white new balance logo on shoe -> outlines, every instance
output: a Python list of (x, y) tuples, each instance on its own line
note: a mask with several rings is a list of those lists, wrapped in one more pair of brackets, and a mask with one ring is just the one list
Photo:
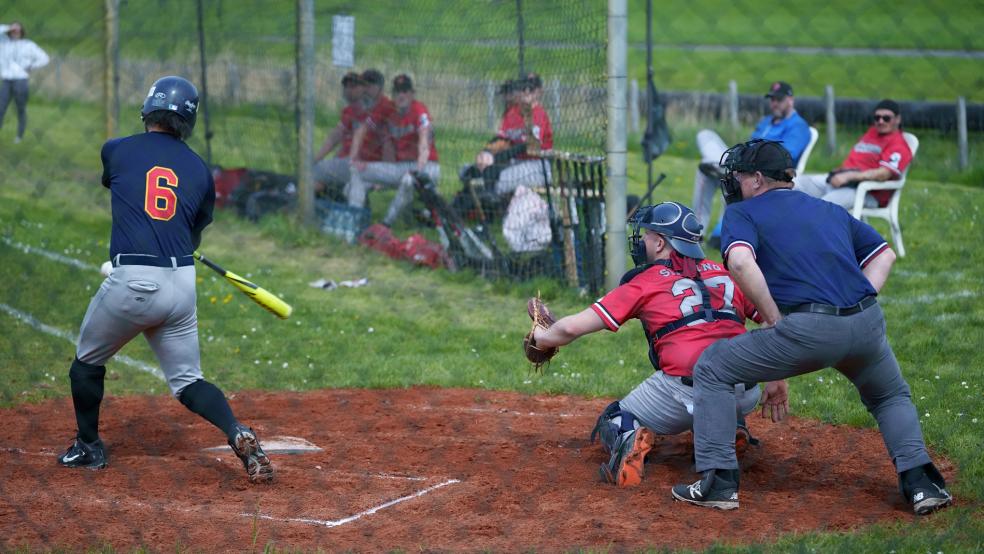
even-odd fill
[(924, 499), (925, 496), (923, 492), (920, 492), (913, 496), (913, 502), (918, 502)]

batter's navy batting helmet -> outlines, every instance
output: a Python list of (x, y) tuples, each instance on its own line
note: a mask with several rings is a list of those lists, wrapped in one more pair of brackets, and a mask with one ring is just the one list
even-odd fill
[(700, 260), (706, 257), (700, 245), (703, 226), (699, 223), (693, 211), (685, 205), (675, 202), (665, 202), (652, 206), (640, 207), (630, 221), (633, 225), (633, 233), (631, 237), (631, 255), (637, 266), (646, 263), (646, 254), (641, 232), (642, 228), (651, 230), (667, 238), (672, 248), (681, 255)]
[(141, 112), (142, 119), (152, 112), (163, 110), (174, 112), (188, 123), (190, 128), (194, 127), (198, 111), (199, 97), (197, 89), (190, 81), (178, 76), (167, 76), (159, 79), (152, 85), (144, 102)]

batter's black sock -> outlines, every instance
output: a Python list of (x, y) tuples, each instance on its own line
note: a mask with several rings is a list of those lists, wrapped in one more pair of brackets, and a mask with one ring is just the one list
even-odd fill
[(204, 380), (198, 380), (184, 388), (180, 394), (179, 399), (189, 410), (199, 415), (223, 431), (230, 440), (235, 432), (237, 421), (222, 391), (212, 383)]
[(77, 421), (79, 439), (91, 444), (99, 438), (98, 433), (99, 410), (104, 393), (104, 381), (106, 370), (105, 366), (97, 366), (86, 363), (76, 358), (73, 362), (69, 372), (74, 407)]

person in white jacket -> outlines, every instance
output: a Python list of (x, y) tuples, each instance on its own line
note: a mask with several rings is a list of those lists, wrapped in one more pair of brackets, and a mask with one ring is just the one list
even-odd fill
[(22, 24), (15, 22), (8, 25), (0, 23), (0, 129), (2, 127), (4, 116), (11, 99), (13, 99), (17, 108), (18, 126), (15, 143), (19, 143), (23, 138), (27, 122), (26, 109), (29, 93), (28, 81), (30, 72), (49, 63), (49, 57), (36, 43), (25, 38), (25, 32)]

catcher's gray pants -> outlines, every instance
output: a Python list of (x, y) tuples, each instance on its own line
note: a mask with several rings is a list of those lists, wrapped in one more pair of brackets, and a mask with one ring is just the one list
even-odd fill
[[(632, 413), (641, 424), (657, 434), (666, 435), (674, 435), (693, 429), (693, 398), (694, 388), (683, 384), (680, 377), (667, 375), (661, 371), (657, 371), (638, 386), (619, 402), (620, 407)], [(760, 386), (746, 391), (744, 383), (733, 387), (737, 399), (735, 417), (744, 416), (754, 409), (760, 398)], [(735, 426), (731, 427), (731, 435), (734, 439)]]
[(348, 157), (337, 157), (333, 158), (325, 158), (313, 166), (313, 179), (319, 183), (326, 184), (346, 185), (351, 178), (350, 163)]
[(202, 378), (197, 327), (195, 269), (193, 265), (174, 268), (162, 268), (147, 266), (125, 265), (114, 268), (91, 300), (81, 325), (76, 354), (77, 358), (83, 362), (98, 366), (103, 365), (136, 335), (142, 332), (156, 355), (171, 391), (177, 397), (185, 387)]
[[(695, 176), (692, 208), (698, 220), (704, 227), (705, 231), (711, 230), (709, 226), (714, 197), (720, 196), (720, 183), (702, 173), (698, 169)], [(717, 164), (728, 147), (717, 133), (711, 130), (703, 129), (697, 133), (696, 140), (702, 162)]]
[[(805, 174), (794, 179), (794, 189), (835, 204), (840, 205), (849, 211), (853, 209), (856, 195), (856, 188), (847, 186), (836, 188), (827, 183), (828, 174)], [(869, 195), (865, 199), (865, 207), (877, 207), (877, 201)]]
[(849, 317), (810, 313), (793, 313), (784, 317), (773, 327), (754, 330), (732, 338), (715, 342), (705, 350), (695, 365), (694, 428), (697, 471), (738, 468), (734, 447), (735, 413), (735, 383), (750, 381), (772, 381), (812, 372), (828, 367), (834, 367), (855, 385), (865, 406), (876, 420), (889, 454), (899, 472), (931, 463), (923, 439), (916, 409), (911, 400), (909, 389), (886, 337), (883, 312), (878, 303)]
[(502, 170), (495, 187), (495, 192), (500, 195), (511, 193), (520, 185), (533, 189), (544, 186), (551, 175), (550, 161), (536, 159), (534, 160), (514, 160), (512, 164)]
[(16, 105), (18, 121), (17, 137), (23, 137), (26, 129), (27, 119), (26, 107), (29, 95), (29, 83), (28, 79), (5, 79), (0, 82), (0, 127), (2, 127), (4, 116), (9, 105), (10, 100), (13, 99)]
[[(383, 222), (391, 226), (404, 208), (412, 202), (414, 191), (414, 180), (409, 172), (416, 170), (417, 166), (416, 162), (372, 162), (367, 164), (363, 170), (352, 172), (347, 192), (348, 205), (364, 208), (366, 195), (370, 187), (374, 184), (397, 188), (397, 192), (388, 209)], [(436, 185), (440, 177), (440, 166), (435, 162), (427, 162), (423, 170)]]

